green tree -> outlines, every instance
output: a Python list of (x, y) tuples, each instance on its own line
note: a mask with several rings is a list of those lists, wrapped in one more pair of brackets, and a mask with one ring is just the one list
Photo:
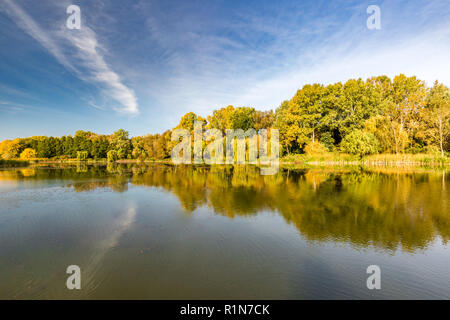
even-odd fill
[(444, 157), (444, 152), (450, 133), (450, 90), (442, 84), (440, 84), (436, 81), (430, 90), (427, 99), (426, 109), (425, 107), (422, 114), (423, 122), (421, 134), (430, 146), (433, 144), (439, 147), (442, 157)]
[(132, 147), (132, 155), (134, 159), (145, 160), (148, 156), (148, 155), (145, 149), (145, 141), (144, 137), (135, 137), (131, 139)]
[(79, 161), (83, 161), (87, 160), (88, 156), (88, 152), (86, 151), (78, 151), (77, 154), (77, 160)]
[(309, 141), (315, 142), (317, 133), (320, 129), (323, 120), (324, 106), (322, 100), (325, 91), (323, 86), (319, 84), (315, 84), (311, 85), (306, 85), (300, 90), (296, 94), (289, 103), (289, 107), (294, 126), (298, 127), (298, 135), (297, 140), (299, 145), (303, 145)]
[(320, 139), (320, 143), (324, 145), (328, 150), (328, 151), (332, 151), (333, 149), (335, 140), (334, 139), (331, 133), (332, 132), (327, 131), (323, 133), (322, 132)]
[(109, 148), (109, 143), (107, 137), (104, 135), (97, 135), (91, 138), (92, 143), (91, 148), (90, 155), (95, 159), (103, 158), (102, 159), (107, 157), (107, 153)]
[(110, 140), (111, 149), (116, 151), (116, 156), (117, 154), (118, 159), (123, 159), (128, 158), (129, 155), (131, 158), (131, 152), (132, 148), (130, 139), (129, 138), (129, 132), (122, 129), (120, 129), (112, 134)]
[(360, 79), (356, 80), (350, 79), (343, 85), (339, 103), (338, 104), (337, 113), (338, 115), (335, 124), (339, 131), (341, 139), (356, 129), (362, 129), (366, 120), (377, 113), (378, 102), (374, 87), (368, 81), (367, 83)]
[(237, 107), (233, 112), (230, 119), (231, 123), (231, 129), (241, 129), (245, 131), (249, 129), (254, 128), (255, 118), (255, 114), (256, 112), (254, 108), (246, 107)]
[(424, 82), (419, 80), (415, 77), (407, 77), (402, 74), (395, 77), (389, 92), (389, 96), (382, 102), (381, 111), (386, 120), (392, 140), (393, 149), (397, 154), (404, 151), (405, 147), (412, 144), (414, 135), (418, 128), (418, 118), (421, 111), (425, 106), (426, 90)]
[(345, 152), (358, 155), (362, 157), (366, 155), (378, 153), (380, 148), (379, 143), (375, 136), (373, 134), (357, 129), (350, 133), (342, 140), (341, 145), (341, 149)]
[(283, 102), (281, 106), (277, 109), (275, 118), (275, 127), (280, 130), (280, 135), (281, 143), (288, 153), (292, 150), (299, 149), (303, 149), (304, 145), (310, 141), (315, 143), (317, 134), (322, 130), (325, 109), (322, 99), (325, 91), (323, 86), (319, 84), (305, 85), (302, 89), (297, 91), (296, 95), (288, 102)]
[(118, 160), (118, 156), (116, 151), (114, 150), (110, 150), (109, 152), (108, 150), (107, 157), (107, 161), (110, 162), (114, 162)]

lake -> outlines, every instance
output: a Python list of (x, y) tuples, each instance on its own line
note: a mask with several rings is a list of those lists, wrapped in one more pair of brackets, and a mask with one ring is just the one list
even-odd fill
[[(1, 169), (0, 177), (0, 298), (5, 299), (385, 299), (450, 298), (450, 172), (442, 170), (387, 168), (306, 168), (282, 167), (276, 176), (261, 176), (258, 168), (251, 166), (197, 166), (141, 165), (88, 166), (81, 165), (33, 167), (21, 169)], [(67, 290), (68, 265), (78, 265), (81, 269), (81, 290)], [(381, 290), (369, 290), (365, 282), (370, 275), (366, 271), (371, 264), (381, 268)]]

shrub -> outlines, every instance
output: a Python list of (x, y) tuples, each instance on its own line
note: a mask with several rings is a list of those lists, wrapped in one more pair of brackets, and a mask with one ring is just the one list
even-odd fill
[(424, 146), (420, 144), (416, 144), (418, 145), (415, 145), (406, 149), (405, 152), (405, 153), (416, 154), (424, 153)]
[(435, 156), (439, 156), (441, 155), (441, 151), (440, 150), (437, 146), (432, 145), (425, 147), (426, 154)]
[(316, 141), (315, 142), (311, 142), (306, 145), (304, 150), (307, 155), (320, 155), (328, 153), (328, 148), (321, 143)]
[(88, 152), (86, 151), (78, 151), (77, 154), (77, 160), (79, 161), (83, 161), (87, 160), (88, 154)]
[(320, 142), (326, 147), (327, 147), (329, 152), (333, 151), (334, 143), (335, 141), (330, 132), (326, 132), (322, 134), (320, 138)]
[(360, 130), (356, 130), (345, 136), (341, 143), (341, 147), (342, 151), (352, 154), (359, 155), (361, 158), (365, 155), (374, 154), (378, 153), (380, 149), (380, 145), (379, 142), (373, 134)]

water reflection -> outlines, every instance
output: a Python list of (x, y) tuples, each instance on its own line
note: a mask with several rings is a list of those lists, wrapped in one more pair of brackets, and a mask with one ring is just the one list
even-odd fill
[(83, 271), (84, 277), (84, 286), (91, 290), (95, 289), (97, 283), (101, 282), (101, 278), (100, 274), (103, 260), (106, 255), (117, 246), (122, 235), (130, 229), (136, 218), (136, 206), (133, 204), (129, 204), (127, 210), (112, 220), (109, 227), (111, 230), (105, 237), (96, 241), (93, 253), (85, 264), (86, 266)]
[[(65, 186), (79, 192), (86, 192), (101, 188), (107, 188), (119, 192), (127, 192), (129, 185), (161, 188), (175, 195), (185, 211), (192, 213), (199, 208), (208, 206), (215, 214), (232, 218), (239, 216), (252, 216), (264, 211), (273, 211), (282, 216), (286, 222), (296, 227), (300, 234), (308, 240), (342, 242), (363, 247), (371, 246), (392, 251), (400, 249), (412, 252), (424, 249), (439, 236), (445, 244), (450, 239), (449, 174), (444, 171), (426, 171), (391, 169), (331, 169), (327, 168), (307, 169), (283, 168), (278, 174), (271, 176), (261, 176), (258, 168), (250, 166), (177, 166), (159, 165), (151, 166), (116, 165), (107, 167), (91, 166), (64, 168), (43, 168), (0, 171), (0, 184), (4, 181), (23, 181), (38, 185), (40, 181), (57, 180), (66, 181)], [(131, 222), (126, 213), (124, 226)]]

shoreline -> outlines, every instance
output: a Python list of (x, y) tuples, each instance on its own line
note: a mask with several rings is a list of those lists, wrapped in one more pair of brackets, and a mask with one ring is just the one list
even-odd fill
[[(303, 160), (286, 160), (280, 159), (279, 166), (302, 166), (321, 167), (325, 166), (336, 167), (354, 167), (358, 166), (369, 167), (382, 167), (429, 168), (450, 168), (450, 159), (446, 159), (443, 161), (429, 160), (431, 161), (418, 161), (386, 160), (369, 160), (365, 159), (359, 160)], [(26, 168), (31, 166), (50, 165), (106, 165), (123, 164), (121, 165), (130, 164), (145, 165), (149, 164), (176, 165), (170, 160), (144, 160), (144, 161), (135, 159), (119, 160), (112, 162), (108, 162), (105, 160), (86, 160), (82, 161), (74, 160), (31, 160), (27, 161), (19, 160), (3, 160), (4, 163), (0, 162), (0, 169), (17, 168)], [(197, 165), (208, 166), (216, 166), (216, 164), (198, 164)], [(218, 166), (229, 165), (227, 164), (220, 164)], [(196, 165), (196, 164), (186, 164), (189, 165)], [(255, 164), (253, 165), (260, 166), (259, 164)], [(229, 164), (230, 165), (238, 165), (236, 164)]]

